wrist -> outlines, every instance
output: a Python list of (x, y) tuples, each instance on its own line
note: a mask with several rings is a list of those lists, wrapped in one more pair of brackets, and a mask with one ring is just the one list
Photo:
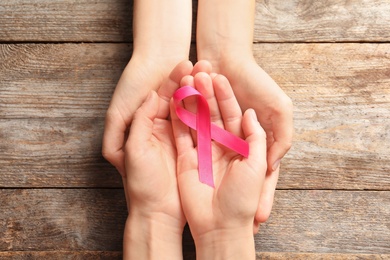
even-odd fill
[(149, 57), (160, 57), (164, 58), (171, 57), (180, 57), (180, 61), (188, 58), (191, 40), (192, 5), (192, 2), (188, 0), (169, 0), (165, 1), (145, 0), (136, 0), (134, 3), (134, 14), (133, 27), (134, 53), (145, 55)]
[(254, 19), (255, 1), (251, 0), (238, 1), (232, 0), (200, 0), (198, 9), (197, 34), (197, 46), (198, 60), (202, 59), (213, 60), (219, 60), (223, 58), (227, 55), (240, 56), (252, 56), (253, 35), (254, 27)]
[(250, 226), (241, 228), (233, 229), (227, 229), (213, 230), (204, 234), (198, 236), (194, 236), (194, 239), (196, 247), (196, 251), (197, 259), (239, 259), (243, 260), (250, 259), (255, 259), (255, 248), (253, 232), (253, 228)]
[(153, 215), (144, 214), (130, 210), (130, 213), (127, 219), (124, 233), (123, 250), (124, 259), (182, 259), (182, 233), (185, 226), (175, 219), (162, 213)]

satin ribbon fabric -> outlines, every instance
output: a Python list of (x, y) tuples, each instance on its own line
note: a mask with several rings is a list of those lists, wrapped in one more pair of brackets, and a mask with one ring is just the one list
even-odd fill
[[(249, 154), (249, 146), (246, 141), (234, 135), (222, 128), (212, 123), (210, 119), (210, 110), (206, 99), (194, 88), (189, 86), (185, 86), (178, 89), (173, 96), (175, 106), (175, 110), (178, 117), (184, 124), (197, 131), (197, 144), (199, 181), (212, 187), (215, 187), (214, 183), (212, 167), (212, 152), (211, 145), (212, 139), (230, 149), (247, 158)], [(185, 109), (182, 105), (182, 100), (191, 96), (197, 96), (197, 113), (195, 114)]]

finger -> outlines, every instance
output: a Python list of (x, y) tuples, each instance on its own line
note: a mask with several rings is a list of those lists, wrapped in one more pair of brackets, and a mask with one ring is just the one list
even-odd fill
[(274, 200), (274, 197), (279, 176), (279, 167), (277, 170), (267, 174), (265, 178), (264, 182), (260, 196), (258, 208), (255, 216), (255, 220), (259, 223), (263, 223), (267, 221), (271, 213), (272, 208)]
[(181, 62), (174, 68), (170, 74), (168, 79), (164, 81), (158, 91), (158, 95), (160, 96), (163, 101), (159, 110), (158, 118), (167, 118), (169, 114), (169, 109), (170, 111), (169, 104), (170, 100), (174, 93), (180, 86), (180, 80), (187, 75), (191, 75), (193, 69), (193, 65), (189, 60)]
[(249, 145), (249, 155), (246, 161), (249, 166), (252, 170), (252, 173), (261, 176), (260, 180), (263, 179), (266, 173), (267, 164), (266, 163), (266, 135), (264, 131), (257, 120), (256, 114), (253, 109), (248, 109), (244, 114), (242, 122), (242, 126), (243, 132)]
[(139, 109), (135, 112), (127, 143), (126, 144), (126, 149), (134, 149), (138, 150), (138, 149), (146, 144), (144, 143), (149, 141), (153, 133), (153, 122), (156, 117), (158, 113), (159, 107), (159, 99), (155, 91), (151, 91), (146, 99)]
[(102, 143), (102, 154), (105, 159), (115, 166), (118, 171), (123, 177), (125, 176), (124, 155), (123, 147), (124, 145), (124, 134), (126, 131), (127, 125), (125, 121), (117, 108), (113, 106), (108, 110), (106, 115), (105, 122), (104, 133)]
[(186, 75), (188, 76), (184, 76), (181, 80), (180, 83), (180, 87), (188, 86), (195, 87), (194, 84), (194, 77), (191, 75)]
[(212, 71), (212, 66), (210, 62), (205, 60), (199, 60), (194, 66), (192, 74), (194, 76), (200, 72), (204, 72), (208, 74), (210, 74)]
[(273, 127), (273, 137), (274, 141), (268, 149), (268, 159), (267, 159), (269, 171), (275, 171), (279, 166), (281, 160), (289, 150), (291, 148), (293, 135), (293, 126), (292, 113), (285, 113), (274, 120), (275, 124)]
[(241, 125), (242, 119), (242, 112), (240, 107), (236, 98), (229, 82), (226, 77), (222, 76), (223, 75), (214, 76), (213, 83), (216, 98), (218, 102), (219, 108), (221, 112), (224, 125), (226, 130), (238, 136), (242, 136), (242, 129)]
[(199, 72), (201, 73), (196, 74), (194, 78), (195, 84), (196, 89), (199, 91), (206, 100), (208, 104), (210, 112), (211, 122), (222, 127), (224, 126), (219, 108), (219, 105), (216, 98), (214, 91), (212, 80), (209, 74), (208, 74), (204, 72)]
[(185, 154), (185, 152), (189, 150), (194, 148), (194, 143), (188, 126), (181, 122), (176, 113), (174, 102), (173, 99), (170, 103), (170, 110), (172, 125), (173, 133), (176, 145), (178, 156)]
[[(184, 107), (189, 111), (193, 113), (196, 113), (196, 102), (197, 98), (195, 97), (188, 97), (183, 100)], [(195, 88), (195, 85), (194, 78), (192, 75), (188, 75), (188, 76), (183, 77), (180, 83), (181, 88), (182, 87), (185, 86), (189, 86)]]

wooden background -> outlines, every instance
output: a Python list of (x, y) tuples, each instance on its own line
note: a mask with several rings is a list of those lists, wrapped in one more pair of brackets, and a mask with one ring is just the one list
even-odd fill
[[(118, 173), (101, 157), (101, 144), (104, 116), (117, 81), (132, 52), (132, 2), (127, 0), (0, 0), (0, 259), (121, 259), (122, 233), (126, 216), (125, 200)], [(386, 0), (288, 0), (257, 0), (254, 51), (257, 61), (279, 84), (294, 101), (295, 134), (293, 147), (284, 160), (272, 215), (256, 237), (257, 259), (390, 259), (390, 1)], [(186, 259), (193, 259), (193, 244), (187, 229), (183, 243)]]

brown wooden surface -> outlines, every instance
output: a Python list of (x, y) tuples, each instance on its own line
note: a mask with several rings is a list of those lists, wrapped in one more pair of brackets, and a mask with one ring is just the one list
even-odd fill
[[(388, 232), (390, 225), (390, 208), (387, 204), (390, 200), (390, 193), (386, 191), (357, 191), (277, 190), (274, 209), (270, 220), (261, 227), (260, 233), (256, 237), (256, 249), (260, 252), (299, 252), (356, 253), (374, 254), (380, 252), (384, 254), (390, 254), (390, 237)], [(119, 189), (4, 189), (0, 191), (2, 215), (0, 222), (0, 231), (2, 235), (0, 242), (0, 251), (21, 251), (25, 250), (48, 251), (58, 250), (73, 251), (121, 251), (121, 238), (126, 215), (125, 203), (123, 191)], [(184, 242), (184, 250), (188, 251), (192, 249), (190, 237), (186, 236)]]
[[(88, 260), (109, 260), (122, 259), (122, 253), (117, 251), (106, 252), (104, 251), (95, 251), (91, 252), (85, 251), (80, 252), (68, 251), (58, 251), (52, 252), (48, 251), (44, 252), (28, 251), (21, 252), (0, 252), (0, 259), (11, 259), (16, 260), (33, 259), (31, 260), (40, 259), (55, 259)], [(256, 260), (282, 260), (286, 259), (293, 260), (308, 260), (312, 259), (323, 260), (381, 260), (390, 259), (390, 255), (386, 254), (335, 254), (315, 253), (317, 254), (309, 253), (280, 253), (258, 252), (256, 256)], [(191, 253), (185, 253), (185, 259), (190, 260), (196, 260), (195, 255)]]
[[(130, 46), (123, 44), (20, 44), (16, 45), (4, 44), (0, 46), (0, 54), (3, 61), (0, 67), (0, 101), (0, 146), (3, 150), (1, 164), (0, 186), (7, 187), (120, 187), (121, 183), (113, 168), (102, 159), (100, 151), (103, 128), (103, 117), (121, 70), (129, 58)], [(390, 44), (257, 44), (254, 50), (257, 61), (283, 88), (295, 103), (295, 142), (283, 165), (284, 174), (280, 177), (279, 188), (336, 189), (362, 189), (389, 190), (390, 186), (390, 89)]]
[[(388, 1), (378, 0), (352, 0), (348, 1), (328, 0), (319, 1), (305, 0), (300, 1), (262, 0), (256, 0), (255, 42), (343, 42), (347, 41), (368, 42), (388, 42), (390, 35), (388, 27), (390, 20), (390, 8)], [(131, 42), (132, 34), (131, 26), (132, 6), (132, 0), (101, 0), (97, 1), (79, 0), (58, 0), (54, 2), (49, 0), (29, 0), (17, 1), (17, 5), (14, 0), (1, 0), (0, 5), (0, 41), (20, 42), (24, 41), (37, 42)]]
[[(122, 234), (126, 212), (121, 182), (114, 168), (103, 159), (100, 152), (104, 115), (117, 81), (132, 52), (131, 39), (132, 0), (69, 1), (27, 0), (2, 0), (0, 4), (0, 259), (120, 259)], [(273, 211), (270, 219), (256, 236), (257, 259), (390, 259), (390, 2), (377, 0), (329, 1), (265, 1), (257, 0), (254, 53), (257, 61), (279, 84), (294, 101), (295, 134), (293, 147), (284, 160)], [(183, 240), (185, 259), (194, 259), (193, 243), (187, 229)], [(195, 60), (194, 47), (190, 59)]]

